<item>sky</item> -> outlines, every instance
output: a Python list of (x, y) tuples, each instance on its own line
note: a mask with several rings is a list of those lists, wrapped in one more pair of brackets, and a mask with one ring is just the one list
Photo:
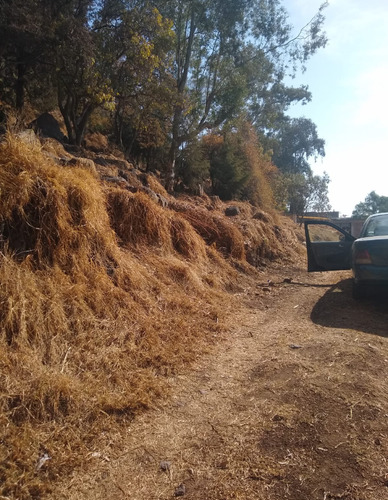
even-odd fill
[[(329, 6), (324, 10), (325, 20), (324, 27), (328, 40), (326, 47), (318, 51), (307, 63), (306, 72), (298, 74), (292, 85), (307, 84), (312, 95), (312, 101), (304, 106), (292, 106), (288, 112), (292, 117), (303, 116), (310, 119), (316, 124), (319, 137), (325, 140), (325, 157), (310, 164), (314, 173), (320, 175), (327, 172), (331, 180), (329, 187), (329, 198), (332, 209), (340, 212), (341, 216), (350, 216), (356, 204), (365, 200), (366, 196), (373, 190), (380, 196), (388, 196), (388, 17), (388, 0), (329, 0)], [(290, 16), (289, 20), (296, 30), (306, 24), (317, 11), (323, 0), (282, 0)]]

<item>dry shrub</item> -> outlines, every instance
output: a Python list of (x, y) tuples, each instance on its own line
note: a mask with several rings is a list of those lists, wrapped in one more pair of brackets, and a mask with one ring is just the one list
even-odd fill
[(108, 141), (106, 136), (98, 132), (93, 132), (95, 133), (86, 134), (84, 139), (85, 147), (90, 150), (96, 152), (103, 152), (107, 150), (109, 146)]
[(42, 269), (46, 266), (59, 266), (64, 272), (71, 272), (77, 269), (90, 269), (91, 260), (95, 266), (104, 266), (115, 260), (116, 246), (115, 236), (109, 225), (108, 213), (101, 209), (105, 204), (105, 198), (95, 178), (88, 172), (82, 169), (59, 168), (48, 158), (44, 156), (39, 148), (8, 137), (7, 141), (0, 145), (0, 183), (1, 187), (0, 210), (2, 222), (2, 232), (8, 252), (12, 252), (17, 260), (22, 261), (28, 257), (29, 262), (37, 268)]
[(263, 265), (268, 261), (283, 260), (291, 261), (299, 258), (306, 250), (300, 244), (302, 240), (297, 237), (298, 227), (290, 219), (259, 210), (255, 210), (253, 217), (245, 217), (241, 214), (232, 218), (233, 222), (240, 230), (244, 237), (247, 260), (250, 264), (256, 267)]
[(74, 158), (70, 161), (68, 165), (71, 166), (75, 166), (79, 168), (84, 169), (90, 172), (94, 177), (98, 177), (98, 175), (96, 167), (94, 161), (88, 158), (84, 158), (80, 157), (78, 158)]
[(147, 175), (147, 180), (146, 182), (149, 188), (156, 193), (162, 196), (167, 199), (171, 198), (170, 197), (166, 190), (154, 175)]
[(124, 190), (118, 189), (111, 189), (107, 191), (108, 207), (112, 226), (124, 245), (147, 245), (156, 246), (171, 251), (171, 241), (169, 227), (169, 220), (164, 210), (154, 202), (145, 194), (141, 192), (134, 194)]
[[(233, 233), (237, 231), (239, 235), (238, 240), (244, 249), (246, 259), (251, 266), (258, 267), (268, 262), (280, 259), (291, 260), (299, 259), (301, 254), (306, 252), (300, 243), (305, 239), (299, 227), (290, 219), (286, 217), (281, 217), (275, 212), (258, 209), (248, 202), (233, 201), (229, 203), (218, 203), (217, 210), (207, 205), (212, 220), (233, 226)], [(176, 210), (187, 212), (183, 214), (204, 238), (210, 244), (214, 242), (212, 230), (212, 226), (208, 224), (209, 213), (201, 207), (207, 202), (195, 198), (195, 205), (189, 203), (188, 199), (184, 202), (180, 201), (171, 206)], [(233, 206), (239, 208), (239, 214), (233, 217), (221, 218), (227, 206)], [(196, 221), (199, 216), (206, 224), (201, 224)], [(242, 268), (240, 263), (240, 269), (245, 273), (249, 273), (249, 269)], [(215, 243), (216, 248), (223, 250), (221, 244)]]
[(197, 232), (205, 241), (209, 245), (213, 245), (226, 256), (230, 256), (237, 259), (245, 259), (244, 240), (240, 231), (231, 223), (215, 213), (199, 207), (194, 207), (186, 203), (177, 201), (169, 205), (172, 209), (181, 214), (194, 228)]
[(193, 227), (184, 219), (178, 214), (173, 214), (170, 220), (170, 231), (173, 247), (182, 256), (190, 260), (197, 260), (201, 261), (206, 259), (206, 250), (204, 242), (193, 229)]
[(177, 214), (161, 207), (145, 194), (140, 192), (133, 194), (120, 188), (110, 188), (107, 192), (108, 208), (112, 226), (123, 244), (133, 246), (141, 245), (158, 247), (165, 254), (171, 253), (173, 249), (188, 260), (202, 260), (206, 258), (206, 254), (204, 242), (193, 229), (190, 224)]
[(66, 151), (64, 147), (60, 142), (55, 139), (51, 138), (41, 138), (42, 147), (42, 151), (43, 151), (50, 154), (56, 156), (54, 157), (61, 158), (70, 159), (71, 155)]
[[(245, 218), (250, 219), (257, 210), (251, 204), (247, 202), (234, 201), (229, 203), (225, 203), (219, 208), (223, 213), (227, 207), (237, 207), (239, 210), (239, 216)], [(233, 217), (229, 219), (229, 220), (233, 221)]]

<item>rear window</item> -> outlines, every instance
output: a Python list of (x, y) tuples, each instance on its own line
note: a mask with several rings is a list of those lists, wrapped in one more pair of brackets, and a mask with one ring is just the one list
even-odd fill
[(388, 236), (388, 214), (383, 216), (375, 217), (371, 219), (367, 224), (363, 232), (363, 237), (384, 236)]

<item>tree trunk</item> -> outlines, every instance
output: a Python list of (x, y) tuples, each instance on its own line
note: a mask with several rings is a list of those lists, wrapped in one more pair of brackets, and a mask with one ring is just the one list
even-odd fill
[(94, 109), (93, 105), (89, 104), (84, 110), (81, 116), (77, 121), (76, 119), (75, 128), (75, 143), (77, 146), (81, 146), (86, 128), (87, 123)]
[[(189, 23), (189, 31), (187, 40), (185, 53), (183, 55), (183, 64), (178, 64), (177, 74), (177, 86), (178, 100), (182, 100), (184, 95), (188, 78), (191, 63), (192, 51), (196, 31), (195, 10), (192, 6)], [(183, 109), (181, 104), (178, 104), (175, 108), (172, 129), (172, 138), (169, 152), (168, 165), (166, 171), (166, 188), (169, 193), (173, 192), (175, 181), (175, 169), (177, 153), (182, 141), (179, 137), (180, 125), (181, 125)], [(180, 60), (180, 54), (178, 54), (177, 59)]]
[(17, 110), (20, 111), (24, 107), (25, 85), (25, 81), (26, 65), (22, 63), (17, 63), (17, 79), (15, 83), (15, 105)]
[(168, 163), (166, 171), (166, 189), (169, 193), (173, 192), (175, 184), (175, 172), (176, 158), (179, 146), (180, 146), (179, 131), (182, 113), (182, 109), (179, 105), (175, 109), (172, 128), (172, 135), (170, 148), (168, 158)]

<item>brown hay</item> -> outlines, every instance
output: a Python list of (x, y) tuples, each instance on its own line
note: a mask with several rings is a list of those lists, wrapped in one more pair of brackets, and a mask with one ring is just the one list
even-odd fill
[(305, 250), (299, 243), (304, 240), (297, 237), (300, 230), (291, 220), (285, 217), (281, 218), (278, 215), (256, 210), (251, 218), (240, 215), (232, 218), (233, 223), (239, 228), (244, 237), (247, 260), (250, 264), (256, 267), (264, 265), (269, 261), (283, 260), (288, 261), (298, 259)]
[(115, 236), (109, 225), (108, 215), (101, 208), (105, 202), (104, 196), (96, 180), (91, 174), (82, 169), (59, 168), (48, 158), (43, 155), (37, 146), (32, 147), (8, 137), (7, 141), (0, 145), (0, 184), (1, 188), (0, 209), (3, 228), (3, 238), (10, 252), (20, 261), (29, 257), (29, 261), (39, 268), (56, 265), (66, 272), (88, 267), (92, 260), (96, 266), (103, 266), (115, 259)]
[(193, 229), (190, 224), (177, 214), (161, 207), (145, 194), (140, 192), (133, 194), (118, 188), (112, 188), (107, 191), (108, 209), (112, 226), (124, 246), (154, 246), (167, 255), (174, 250), (185, 258), (194, 261), (200, 261), (206, 259), (206, 254), (204, 242)]
[(243, 260), (245, 258), (244, 241), (242, 234), (233, 224), (214, 213), (198, 207), (194, 208), (188, 204), (176, 201), (170, 204), (171, 208), (181, 214), (194, 228), (197, 232), (205, 241), (209, 245), (214, 245), (224, 255)]
[(107, 150), (108, 150), (109, 146), (108, 142), (107, 137), (102, 134), (98, 132), (93, 132), (95, 133), (86, 134), (84, 139), (85, 147), (95, 152), (103, 152)]
[[(0, 148), (0, 252), (0, 464), (0, 495), (22, 499), (41, 496), (50, 481), (74, 468), (88, 452), (88, 444), (101, 434), (102, 426), (132, 418), (136, 411), (154, 404), (168, 389), (162, 377), (196, 357), (198, 352), (213, 342), (210, 332), (219, 331), (218, 290), (211, 291), (206, 282), (208, 267), (205, 244), (190, 225), (174, 212), (164, 210), (141, 192), (134, 195), (124, 190), (103, 188), (90, 173), (82, 169), (61, 167), (43, 153), (38, 145), (27, 145), (9, 135)], [(38, 474), (35, 469), (37, 461), (42, 454), (42, 442), (52, 458)], [(120, 250), (111, 224), (126, 246)], [(191, 259), (192, 264), (185, 263), (183, 258)]]
[[(243, 234), (229, 221), (203, 208), (178, 207), (181, 214), (162, 208), (143, 193), (132, 194), (125, 190), (103, 186), (85, 169), (59, 167), (36, 144), (29, 145), (9, 136), (0, 146), (0, 486), (0, 496), (24, 500), (41, 497), (53, 480), (70, 472), (83, 462), (105, 431), (131, 419), (137, 411), (151, 406), (169, 390), (164, 376), (175, 372), (213, 344), (215, 337), (223, 328), (222, 315), (229, 306), (228, 297), (221, 290), (235, 290), (242, 278), (216, 248), (233, 257), (242, 258), (244, 254)], [(42, 469), (36, 469), (39, 458), (47, 452), (51, 458)]]
[(112, 226), (124, 245), (149, 245), (172, 251), (169, 227), (169, 221), (164, 210), (151, 200), (146, 194), (139, 192), (135, 194), (119, 189), (110, 189), (107, 193), (108, 209)]
[(50, 138), (41, 138), (42, 147), (42, 151), (43, 151), (52, 155), (58, 158), (69, 159), (71, 158), (71, 155), (65, 150), (63, 145), (58, 141), (56, 139)]
[(166, 190), (159, 181), (154, 175), (149, 174), (148, 176), (147, 174), (147, 184), (150, 189), (156, 193), (162, 196), (166, 199), (170, 199), (170, 196)]
[(184, 219), (178, 214), (173, 214), (170, 220), (170, 231), (173, 247), (182, 256), (190, 260), (202, 261), (206, 259), (206, 248), (203, 241), (193, 229), (193, 227)]

